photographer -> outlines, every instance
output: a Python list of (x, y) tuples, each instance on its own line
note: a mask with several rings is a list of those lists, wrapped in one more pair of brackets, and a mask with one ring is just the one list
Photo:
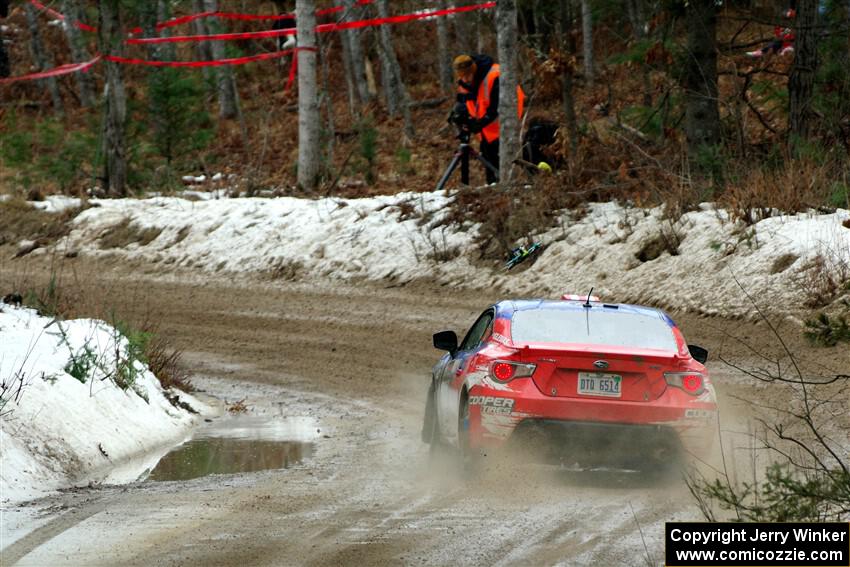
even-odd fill
[[(453, 66), (458, 86), (457, 101), (451, 120), (463, 131), (478, 135), (480, 142), (480, 153), (485, 160), (497, 168), (499, 164), (499, 141), (500, 129), (498, 117), (500, 68), (489, 56), (480, 54), (471, 56), (462, 54), (454, 59)], [(523, 112), (525, 95), (521, 88), (517, 85), (519, 117)], [(487, 184), (498, 182), (498, 177), (496, 173), (485, 167)]]

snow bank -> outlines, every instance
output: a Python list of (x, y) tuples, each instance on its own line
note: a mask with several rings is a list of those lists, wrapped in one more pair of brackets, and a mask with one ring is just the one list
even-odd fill
[[(463, 287), (499, 286), (506, 294), (536, 296), (588, 291), (592, 287), (609, 301), (645, 301), (674, 308), (736, 316), (752, 315), (753, 309), (737, 282), (764, 305), (778, 306), (788, 311), (798, 310), (812, 290), (812, 280), (829, 273), (845, 280), (850, 272), (850, 231), (841, 225), (850, 215), (844, 209), (829, 215), (801, 214), (768, 218), (748, 228), (730, 221), (726, 213), (705, 205), (674, 223), (663, 218), (662, 209), (633, 209), (614, 203), (592, 204), (585, 216), (575, 220), (570, 212), (561, 213), (558, 227), (538, 235), (547, 246), (533, 265), (509, 272), (477, 261), (478, 252), (473, 243), (477, 227), (471, 223), (462, 229), (437, 226), (451, 199), (442, 193), (406, 194), (357, 199), (242, 198), (193, 202), (178, 198), (99, 201), (99, 205), (78, 215), (69, 245), (91, 254), (116, 254), (157, 265), (189, 267), (211, 272), (260, 272), (283, 278), (409, 281), (424, 277)], [(100, 239), (114, 227), (129, 224), (141, 231), (152, 228), (162, 232), (149, 244), (132, 243), (121, 249), (101, 250)]]
[[(0, 311), (0, 382), (10, 388), (2, 397), (7, 402), (0, 410), (0, 502), (5, 504), (30, 499), (60, 487), (88, 481), (116, 482), (134, 480), (114, 476), (125, 462), (184, 440), (197, 418), (168, 402), (158, 381), (145, 365), (129, 356), (127, 341), (110, 326), (95, 320), (54, 321), (37, 315), (33, 310), (2, 305)], [(180, 393), (180, 399), (201, 411), (205, 406), (190, 396)], [(115, 384), (123, 382), (133, 384), (125, 390)], [(70, 374), (84, 376), (85, 384)]]

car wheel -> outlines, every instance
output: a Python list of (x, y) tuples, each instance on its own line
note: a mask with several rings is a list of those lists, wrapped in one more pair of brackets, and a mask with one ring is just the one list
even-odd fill
[(470, 437), (470, 413), (468, 395), (465, 391), (462, 396), (458, 420), (458, 446), (463, 468), (468, 473), (478, 472), (482, 464), (482, 455), (479, 450), (471, 448)]
[(426, 400), (426, 406), (421, 436), (423, 441), (429, 444), (429, 453), (432, 458), (437, 458), (448, 453), (448, 446), (441, 434), (438, 419), (436, 405), (436, 394), (433, 381)]
[(424, 443), (431, 444), (434, 438), (435, 430), (437, 424), (436, 411), (435, 388), (433, 378), (432, 380), (427, 395), (425, 409), (423, 417), (423, 424), (421, 432), (421, 438)]

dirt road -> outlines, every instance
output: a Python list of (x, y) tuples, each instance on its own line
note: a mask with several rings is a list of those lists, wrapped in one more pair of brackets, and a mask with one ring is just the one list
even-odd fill
[[(84, 285), (105, 304), (120, 305), (126, 317), (151, 314), (161, 321), (161, 331), (185, 351), (199, 387), (230, 402), (242, 398), (256, 415), (312, 416), (322, 432), (309, 459), (287, 469), (174, 482), (145, 482), (127, 486), (78, 489), (8, 513), (4, 521), (40, 526), (2, 550), (3, 565), (335, 565), (458, 564), (481, 565), (659, 565), (663, 560), (663, 522), (700, 517), (679, 479), (652, 482), (632, 474), (579, 473), (529, 466), (497, 468), (481, 481), (459, 478), (449, 464), (433, 463), (418, 436), (429, 369), (439, 355), (431, 345), (431, 333), (448, 327), (463, 332), (497, 291), (465, 292), (423, 285), (398, 288), (288, 284), (208, 284), (148, 281), (124, 272), (92, 272)], [(679, 315), (679, 321), (690, 341), (730, 356), (751, 357), (746, 348), (726, 337), (730, 328), (760, 349), (773, 340), (763, 326)], [(733, 428), (742, 425), (745, 412), (729, 396), (750, 394), (752, 388), (714, 357), (711, 366), (721, 397), (721, 409)], [(32, 276), (0, 269), (0, 284), (7, 286)]]

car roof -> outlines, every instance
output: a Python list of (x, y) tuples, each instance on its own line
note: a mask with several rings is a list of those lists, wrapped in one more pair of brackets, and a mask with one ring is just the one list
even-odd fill
[[(573, 310), (577, 311), (588, 309), (583, 301), (567, 300), (535, 299), (514, 299), (501, 301), (495, 305), (497, 316), (511, 317), (514, 312), (537, 309), (558, 310)], [(602, 310), (615, 313), (627, 313), (646, 316), (661, 319), (671, 326), (676, 326), (675, 322), (666, 313), (659, 309), (640, 305), (597, 302), (590, 302), (590, 310), (595, 311)]]

